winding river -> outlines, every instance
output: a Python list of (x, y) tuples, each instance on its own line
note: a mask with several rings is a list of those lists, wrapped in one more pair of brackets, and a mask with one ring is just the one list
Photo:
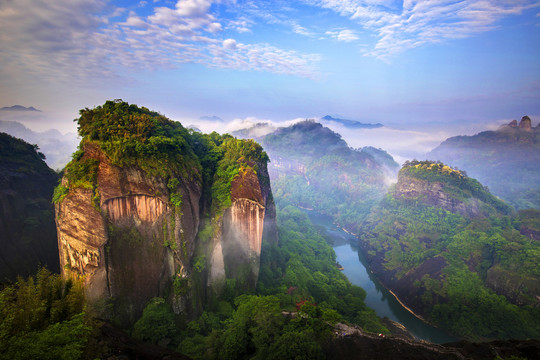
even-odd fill
[(366, 268), (366, 262), (362, 252), (356, 245), (357, 241), (356, 237), (347, 233), (333, 224), (332, 219), (328, 216), (320, 214), (314, 211), (304, 210), (310, 218), (313, 224), (324, 227), (327, 233), (332, 239), (334, 243), (333, 247), (337, 256), (337, 260), (344, 268), (344, 273), (352, 283), (363, 288), (367, 293), (365, 301), (367, 305), (375, 310), (378, 316), (382, 317), (386, 317), (402, 324), (415, 336), (420, 339), (426, 340), (435, 343), (443, 343), (456, 341), (457, 339), (438, 329), (424, 322), (416, 317), (404, 308), (390, 292), (380, 284), (377, 280)]

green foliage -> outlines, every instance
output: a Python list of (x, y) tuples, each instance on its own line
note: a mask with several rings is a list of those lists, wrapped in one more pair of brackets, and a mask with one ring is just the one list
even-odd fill
[(369, 212), (372, 206), (383, 196), (386, 189), (385, 181), (387, 176), (384, 168), (393, 169), (398, 166), (390, 156), (382, 151), (373, 148), (358, 150), (350, 148), (340, 135), (312, 121), (305, 121), (277, 131), (261, 139), (261, 143), (272, 156), (274, 164), (273, 171), (277, 173), (272, 179), (272, 188), (275, 197), (283, 207), (289, 204), (314, 209), (321, 213), (331, 216), (343, 227), (354, 233), (358, 233), (358, 226)]
[(259, 166), (265, 166), (269, 160), (268, 156), (263, 150), (261, 146), (252, 140), (240, 140), (230, 137), (225, 137), (221, 145), (223, 156), (217, 164), (216, 170), (212, 187), (212, 205), (213, 213), (218, 214), (225, 208), (231, 205), (231, 184), (234, 179), (248, 168), (250, 168), (257, 172)]
[(35, 278), (31, 277), (27, 280), (20, 278), (16, 284), (4, 288), (0, 293), (0, 316), (2, 320), (0, 324), (0, 359), (77, 359), (81, 357), (92, 332), (91, 320), (84, 314), (84, 298), (82, 284), (77, 281), (71, 281), (63, 282), (59, 275), (52, 274), (42, 267)]
[(335, 311), (346, 320), (357, 323), (368, 331), (381, 332), (388, 332), (374, 312), (365, 305), (364, 300), (366, 295), (364, 290), (351, 284), (336, 265), (336, 256), (333, 250), (320, 233), (313, 226), (305, 213), (289, 205), (278, 213), (279, 237), (279, 247), (271, 246), (264, 246), (261, 256), (261, 266), (258, 285), (259, 292), (266, 294), (279, 294), (282, 305), (290, 310), (294, 310), (297, 302), (305, 300), (314, 301), (322, 309)]
[(197, 272), (201, 272), (205, 269), (206, 263), (206, 257), (204, 254), (196, 257), (195, 258), (193, 266), (193, 269)]
[(190, 283), (189, 278), (183, 277), (179, 275), (178, 275), (174, 277), (173, 284), (173, 290), (175, 295), (179, 296), (186, 295), (188, 292), (190, 287)]
[(46, 174), (54, 174), (54, 171), (49, 168), (44, 161), (44, 157), (42, 153), (38, 152), (39, 148), (37, 145), (28, 143), (23, 140), (16, 138), (8, 134), (0, 132), (0, 163), (4, 164), (12, 170), (29, 175)]
[(139, 340), (150, 342), (156, 344), (162, 339), (175, 337), (174, 336), (176, 332), (175, 317), (173, 312), (169, 304), (167, 304), (163, 298), (153, 298), (144, 309), (142, 317), (137, 321), (133, 327), (132, 335)]
[(66, 187), (61, 184), (59, 184), (55, 187), (52, 200), (53, 203), (58, 203), (62, 202), (69, 192), (69, 188)]
[(466, 173), (460, 170), (452, 168), (440, 162), (426, 161), (420, 161), (414, 160), (405, 162), (398, 176), (408, 176), (433, 182), (440, 182), (453, 186), (450, 188), (446, 188), (445, 191), (452, 191), (452, 195), (462, 198), (474, 197), (492, 206), (498, 211), (509, 215), (513, 211), (511, 207), (495, 197), (475, 179), (468, 177)]
[(280, 241), (278, 246), (265, 245), (262, 251), (260, 272), (256, 295), (236, 295), (236, 279), (228, 279), (224, 290), (219, 299), (197, 320), (189, 323), (182, 334), (178, 350), (194, 359), (275, 359), (320, 359), (324, 358), (323, 348), (332, 337), (332, 325), (345, 320), (357, 323), (367, 331), (389, 333), (375, 313), (364, 304), (365, 290), (350, 284), (346, 277), (337, 269), (335, 252), (311, 223), (304, 212), (290, 206), (278, 212)]
[(176, 173), (180, 173), (192, 166), (199, 168), (195, 157), (189, 143), (190, 139), (188, 131), (178, 122), (174, 122), (161, 115), (146, 108), (120, 101), (107, 101), (104, 105), (91, 109), (80, 110), (80, 117), (77, 121), (79, 134), (87, 141), (97, 141), (114, 164), (120, 166), (137, 165), (149, 173), (155, 175), (167, 175), (169, 171), (168, 167), (173, 167)]
[[(502, 215), (472, 219), (437, 208), (394, 198), (390, 193), (372, 213), (363, 226), (361, 239), (367, 258), (378, 259), (387, 271), (395, 271), (395, 279), (412, 274), (427, 261), (442, 264), (440, 269), (431, 269), (432, 274), (427, 274), (417, 281), (418, 291), (418, 301), (425, 310), (425, 315), (432, 321), (458, 335), (474, 340), (489, 338), (517, 338), (538, 337), (540, 333), (540, 311), (534, 307), (534, 294), (540, 286), (540, 273), (537, 265), (540, 261), (540, 243), (519, 233), (523, 223), (515, 218)], [(515, 283), (515, 289), (507, 288), (506, 292), (515, 299), (528, 305), (519, 307), (510, 303), (508, 299), (495, 293), (487, 284), (491, 281)], [(529, 284), (530, 288), (518, 284)]]

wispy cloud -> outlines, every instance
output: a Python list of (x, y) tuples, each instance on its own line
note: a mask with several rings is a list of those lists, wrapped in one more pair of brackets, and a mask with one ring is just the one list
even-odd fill
[(359, 38), (357, 34), (354, 30), (346, 29), (342, 30), (336, 30), (328, 31), (325, 33), (338, 41), (343, 42), (352, 42), (358, 40)]
[(395, 55), (419, 46), (432, 43), (436, 43), (450, 39), (463, 38), (494, 29), (497, 25), (497, 21), (507, 16), (518, 15), (531, 8), (540, 6), (540, 2), (536, 0), (469, 0), (465, 1), (445, 0), (436, 1), (404, 0), (401, 7), (393, 1), (383, 0), (303, 0), (308, 4), (331, 10), (358, 23), (362, 27), (375, 33), (378, 38), (376, 45), (372, 49), (366, 50), (365, 54), (382, 59), (387, 59)]
[(204, 0), (178, 0), (173, 7), (157, 5), (149, 15), (140, 13), (140, 5), (148, 6), (148, 2), (137, 2), (130, 10), (114, 7), (105, 0), (57, 0), (53, 2), (29, 0), (0, 2), (0, 73), (6, 76), (69, 83), (108, 79), (118, 79), (125, 71), (146, 70), (177, 67), (184, 63), (198, 63), (209, 67), (268, 72), (311, 78), (316, 77), (319, 57), (313, 54), (304, 54), (264, 43), (238, 43), (233, 39), (223, 35), (224, 28), (233, 29), (240, 33), (249, 32), (253, 22), (245, 17), (239, 17), (235, 20), (220, 18), (213, 10), (213, 5), (220, 1)]

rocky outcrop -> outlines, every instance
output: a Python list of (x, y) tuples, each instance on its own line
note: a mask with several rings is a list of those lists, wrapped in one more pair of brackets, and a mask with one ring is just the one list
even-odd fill
[(515, 119), (511, 121), (507, 126), (511, 128), (518, 128), (518, 124), (517, 119), (516, 121)]
[(509, 271), (497, 265), (492, 267), (487, 271), (486, 286), (490, 288), (498, 294), (505, 296), (510, 302), (519, 306), (528, 305), (536, 307), (540, 307), (540, 281), (536, 278), (532, 277), (524, 277), (523, 275)]
[[(193, 311), (190, 301), (195, 250), (207, 254), (209, 271), (205, 272), (207, 280), (198, 276), (199, 281), (211, 286), (215, 292), (220, 292), (227, 278), (234, 278), (243, 289), (254, 289), (258, 277), (262, 241), (277, 242), (275, 211), (266, 164), (251, 164), (241, 170), (231, 183), (231, 205), (218, 214), (211, 243), (198, 242), (199, 223), (203, 213), (200, 204), (203, 186), (196, 176), (177, 177), (177, 186), (172, 190), (166, 179), (149, 175), (136, 166), (115, 166), (96, 143), (83, 141), (81, 163), (90, 160), (98, 162), (96, 180), (93, 188), (83, 187), (71, 188), (65, 198), (56, 205), (56, 218), (61, 265), (65, 276), (74, 275), (85, 277), (87, 298), (95, 304), (101, 302), (112, 303), (116, 320), (124, 324), (132, 324), (141, 313), (146, 303), (153, 297), (168, 295), (176, 313), (189, 313)], [(181, 197), (181, 206), (175, 206), (170, 200), (171, 192)], [(65, 188), (70, 188), (67, 174), (62, 181)], [(102, 316), (108, 317), (104, 308)]]
[(528, 116), (524, 116), (519, 123), (519, 128), (526, 131), (532, 131), (531, 120)]
[(231, 206), (224, 211), (221, 222), (222, 230), (214, 237), (210, 281), (215, 291), (219, 292), (225, 278), (235, 278), (245, 289), (254, 289), (258, 276), (263, 238), (270, 243), (277, 243), (275, 208), (271, 194), (269, 179), (265, 165), (259, 164), (257, 173), (250, 167), (241, 172), (231, 183)]
[(35, 274), (40, 266), (45, 266), (53, 272), (60, 272), (54, 218), (54, 211), (51, 201), (54, 188), (59, 178), (57, 174), (46, 165), (34, 146), (4, 133), (0, 133), (0, 283), (16, 281), (18, 275), (25, 277)]
[[(78, 121), (81, 140), (80, 149), (66, 167), (55, 205), (60, 261), (65, 277), (73, 275), (84, 278), (87, 297), (96, 307), (99, 315), (126, 326), (132, 325), (152, 297), (165, 297), (176, 313), (183, 313), (186, 319), (191, 319), (203, 310), (203, 305), (213, 293), (219, 292), (227, 279), (236, 279), (236, 286), (254, 289), (258, 275), (262, 241), (277, 241), (275, 229), (275, 212), (266, 165), (268, 157), (260, 145), (252, 141), (238, 140), (227, 135), (189, 133), (183, 126), (147, 109), (116, 100), (95, 108), (82, 110)], [(209, 285), (216, 291), (206, 291)]]
[(325, 347), (325, 355), (327, 359), (353, 359), (408, 360), (430, 359), (449, 360), (490, 360), (498, 358), (523, 358), (530, 359), (537, 358), (540, 348), (540, 340), (514, 340), (473, 343), (465, 341), (443, 344), (437, 344), (400, 337), (388, 336), (379, 336), (365, 332), (358, 328), (342, 324), (338, 324), (333, 328), (335, 335)]
[(445, 189), (448, 185), (441, 182), (434, 182), (407, 176), (400, 175), (397, 182), (394, 194), (394, 198), (417, 199), (428, 205), (442, 208), (451, 212), (471, 216), (475, 216), (479, 215), (480, 211), (479, 203), (478, 199), (470, 197), (464, 201), (455, 198)]
[[(199, 201), (201, 194), (201, 184), (194, 180), (179, 179), (176, 191), (182, 196), (181, 208), (175, 208), (168, 200), (169, 189), (164, 179), (148, 175), (136, 166), (122, 168), (114, 165), (94, 142), (86, 142), (83, 146), (84, 154), (82, 160), (89, 159), (99, 160), (96, 189), (76, 188), (71, 190), (64, 200), (56, 204), (56, 218), (61, 265), (65, 276), (74, 274), (85, 277), (88, 300), (95, 302), (105, 299), (112, 300), (116, 305), (115, 313), (123, 315), (122, 321), (132, 323), (140, 313), (150, 298), (165, 295), (174, 280), (189, 277), (190, 271), (189, 266), (199, 222)], [(185, 310), (179, 305), (174, 309), (180, 311)], [(67, 187), (67, 177), (62, 180)], [(99, 194), (99, 204), (94, 201)]]

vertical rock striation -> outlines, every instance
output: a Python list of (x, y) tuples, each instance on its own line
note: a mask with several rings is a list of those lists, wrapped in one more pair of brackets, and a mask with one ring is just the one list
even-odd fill
[(215, 291), (219, 292), (226, 278), (235, 278), (244, 289), (254, 289), (259, 274), (260, 258), (263, 240), (269, 243), (277, 243), (275, 207), (271, 194), (270, 184), (267, 171), (266, 164), (259, 164), (257, 174), (252, 168), (248, 168), (234, 179), (231, 184), (231, 206), (224, 210), (222, 219), (219, 225), (221, 229), (214, 238), (212, 256), (211, 271), (209, 281)]
[[(132, 323), (141, 312), (148, 300), (153, 297), (166, 295), (176, 277), (181, 278), (190, 276), (189, 266), (199, 222), (199, 201), (201, 194), (201, 185), (195, 181), (190, 182), (185, 179), (180, 179), (177, 189), (183, 200), (180, 208), (175, 208), (168, 200), (169, 189), (165, 180), (147, 174), (143, 171), (134, 167), (121, 168), (112, 164), (95, 143), (88, 142), (83, 145), (84, 154), (81, 160), (92, 159), (99, 161), (96, 189), (79, 188), (71, 189), (65, 199), (56, 205), (58, 237), (61, 265), (65, 276), (73, 275), (84, 276), (88, 298), (95, 303), (108, 298), (115, 304), (115, 313), (120, 314), (121, 322)], [(95, 203), (95, 194), (99, 194), (99, 204)], [(67, 177), (62, 181), (67, 188)], [(184, 310), (178, 306), (178, 312)]]
[[(82, 110), (79, 120), (79, 134), (83, 137), (80, 148), (66, 168), (55, 204), (60, 263), (64, 276), (84, 277), (87, 296), (103, 317), (113, 317), (116, 322), (126, 326), (134, 323), (149, 300), (158, 296), (167, 298), (176, 313), (184, 312), (188, 318), (199, 310), (209, 294), (205, 289), (209, 284), (218, 294), (226, 279), (235, 279), (239, 287), (253, 289), (257, 280), (263, 241), (277, 242), (275, 211), (266, 164), (268, 158), (260, 146), (252, 141), (238, 140), (229, 136), (194, 134), (157, 113), (116, 100), (94, 109)], [(203, 221), (203, 236), (198, 233), (202, 217)]]

